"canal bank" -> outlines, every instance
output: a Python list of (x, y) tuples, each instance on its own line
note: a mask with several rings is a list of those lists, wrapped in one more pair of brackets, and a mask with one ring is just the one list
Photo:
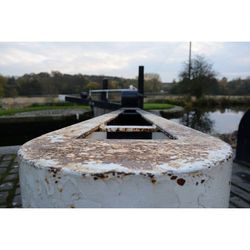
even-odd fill
[(92, 114), (90, 110), (82, 109), (59, 109), (53, 110), (44, 110), (18, 113), (14, 115), (4, 116), (0, 116), (0, 138), (1, 136), (0, 146), (4, 146), (17, 145), (22, 144), (34, 138), (46, 133), (74, 124), (91, 118)]
[(160, 109), (148, 110), (149, 112), (163, 117), (167, 119), (169, 119), (177, 117), (177, 118), (183, 116), (185, 112), (185, 109), (183, 107), (179, 106), (173, 106), (172, 108), (164, 109)]

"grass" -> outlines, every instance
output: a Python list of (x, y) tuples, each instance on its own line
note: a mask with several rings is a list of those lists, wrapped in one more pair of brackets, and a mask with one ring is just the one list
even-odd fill
[(67, 105), (53, 104), (36, 105), (38, 104), (27, 107), (21, 108), (20, 108), (0, 109), (0, 116), (4, 116), (13, 115), (17, 113), (33, 111), (47, 110), (62, 109), (77, 109), (75, 108), (84, 109), (90, 109), (90, 107), (86, 105), (82, 105), (70, 104)]
[(173, 107), (174, 107), (174, 105), (166, 103), (144, 103), (144, 109), (147, 110), (158, 110), (165, 109), (169, 109)]
[[(69, 103), (50, 103), (46, 104), (34, 104), (28, 107), (18, 108), (0, 109), (0, 116), (8, 116), (13, 115), (17, 113), (35, 111), (45, 110), (64, 109), (73, 109), (77, 108), (84, 109), (90, 109), (90, 107), (86, 105), (81, 105)], [(154, 110), (169, 109), (173, 107), (174, 107), (174, 105), (166, 103), (144, 103), (144, 109), (147, 110)]]
[(180, 106), (187, 107), (191, 107), (189, 106), (196, 107), (210, 107), (208, 108), (222, 107), (243, 106), (249, 106), (250, 104), (250, 96), (205, 96), (199, 99), (194, 98), (190, 98), (186, 96), (167, 96), (165, 97), (160, 99), (155, 98), (155, 99), (151, 98), (147, 101), (154, 103), (167, 103)]

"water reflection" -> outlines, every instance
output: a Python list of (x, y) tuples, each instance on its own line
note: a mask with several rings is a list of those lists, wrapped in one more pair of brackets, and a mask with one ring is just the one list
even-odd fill
[(196, 109), (189, 111), (187, 110), (181, 117), (173, 119), (169, 119), (171, 120), (200, 131), (211, 134), (225, 134), (232, 133), (238, 129), (239, 123), (247, 108), (241, 108), (227, 109)]
[(184, 125), (200, 131), (207, 133), (211, 133), (214, 123), (209, 117), (208, 113), (203, 112), (200, 110), (195, 110), (191, 111), (187, 111), (183, 116), (180, 121), (180, 123)]

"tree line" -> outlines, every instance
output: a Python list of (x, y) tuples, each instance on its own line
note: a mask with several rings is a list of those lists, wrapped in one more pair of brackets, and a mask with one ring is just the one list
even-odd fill
[[(125, 78), (99, 75), (65, 74), (57, 71), (53, 71), (50, 73), (45, 72), (37, 73), (25, 74), (19, 77), (9, 76), (8, 77), (0, 75), (0, 97), (33, 96), (55, 95), (62, 94), (75, 94), (92, 89), (102, 89), (102, 82), (105, 77), (109, 82), (109, 88), (129, 88), (130, 85), (137, 87), (137, 78), (129, 79)], [(166, 92), (170, 94), (185, 95), (200, 97), (204, 95), (250, 95), (250, 77), (243, 79), (239, 78), (231, 80), (230, 81), (225, 77), (218, 79), (216, 71), (214, 71), (212, 64), (207, 61), (204, 57), (197, 56), (191, 60), (191, 65), (187, 62), (185, 62), (183, 68), (180, 72), (178, 81), (174, 81), (171, 83), (162, 83), (159, 74), (149, 73), (144, 75), (145, 80), (144, 85), (144, 91), (153, 93)]]
[(179, 81), (173, 81), (173, 83), (168, 86), (168, 89), (171, 94), (183, 94), (192, 96), (196, 96), (198, 99), (204, 95), (250, 95), (250, 77), (244, 78), (246, 79), (238, 78), (229, 81), (226, 77), (219, 79), (217, 78), (218, 73), (213, 69), (213, 65), (207, 61), (203, 56), (197, 56), (191, 60), (191, 65), (189, 65), (189, 62), (185, 62), (182, 70), (179, 75)]
[[(80, 92), (87, 91), (91, 89), (102, 89), (102, 82), (104, 78), (108, 79), (108, 84), (109, 88), (129, 88), (130, 84), (137, 88), (137, 79), (130, 79), (119, 77), (106, 76), (100, 75), (64, 74), (55, 70), (50, 73), (45, 72), (37, 73), (25, 74), (22, 76), (16, 77), (12, 76), (8, 77), (0, 75), (0, 97), (32, 96), (52, 95), (65, 94), (79, 94)], [(145, 74), (145, 92), (158, 92), (162, 89), (162, 84), (160, 80), (159, 75), (155, 74)]]

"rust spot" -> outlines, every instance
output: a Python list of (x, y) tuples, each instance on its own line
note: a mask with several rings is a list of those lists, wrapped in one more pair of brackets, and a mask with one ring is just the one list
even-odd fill
[(147, 176), (151, 178), (155, 177), (154, 176), (153, 174), (149, 173), (147, 173)]
[(151, 181), (154, 185), (156, 182), (157, 182), (155, 178), (152, 178)]
[(173, 180), (177, 179), (177, 176), (173, 176), (169, 179)]
[(204, 183), (205, 180), (203, 179), (202, 178), (201, 183)]
[(117, 171), (117, 175), (121, 177), (122, 176), (133, 175), (134, 173), (118, 172)]
[(76, 205), (72, 204), (68, 207), (73, 208), (75, 208), (75, 206)]
[[(50, 172), (51, 172), (55, 174), (61, 170), (61, 168), (50, 167), (48, 170)], [(54, 175), (53, 174), (53, 176), (54, 176)]]
[(46, 178), (45, 176), (45, 181), (48, 185), (49, 183), (47, 176)]
[(182, 178), (181, 178), (177, 179), (178, 186), (179, 185), (183, 186), (184, 185), (186, 181)]
[(101, 173), (98, 173), (94, 174), (94, 176), (101, 179), (105, 179), (106, 178), (105, 174)]
[[(116, 118), (122, 112), (121, 110), (97, 118), (93, 120), (88, 120), (81, 124), (77, 124), (71, 127), (65, 128), (52, 134), (39, 137), (33, 140), (33, 142), (23, 146), (20, 155), (26, 159), (31, 160), (32, 164), (36, 165), (37, 159), (55, 160), (55, 167), (50, 167), (49, 171), (55, 174), (62, 169), (58, 166), (63, 166), (76, 172), (81, 173), (85, 171), (85, 163), (92, 161), (96, 161), (99, 163), (115, 163), (130, 170), (129, 172), (136, 172), (141, 171), (144, 173), (156, 170), (161, 173), (157, 166), (163, 164), (168, 164), (171, 168), (182, 169), (182, 159), (188, 159), (188, 165), (207, 158), (211, 150), (215, 152), (225, 146), (217, 139), (196, 133), (188, 128), (181, 127), (176, 124), (170, 123), (164, 119), (142, 111), (137, 111), (140, 115), (162, 129), (165, 133), (170, 132), (179, 135), (186, 140), (150, 140), (145, 146), (145, 142), (141, 140), (134, 140), (133, 144), (130, 140), (125, 140), (121, 142), (120, 140), (74, 140), (77, 138), (86, 138), (87, 134), (92, 133), (111, 120)], [(61, 140), (60, 145), (56, 146), (52, 142), (54, 137), (57, 138), (58, 135)], [(125, 154), (129, 155), (129, 160), (124, 160)], [(225, 154), (232, 155), (229, 151), (225, 149)], [(213, 163), (213, 161), (209, 161), (208, 164)], [(170, 172), (168, 175), (172, 176)]]
[(95, 180), (100, 179), (106, 179), (110, 177), (112, 174), (112, 176), (116, 176), (117, 178), (121, 178), (128, 175), (133, 175), (134, 173), (117, 172), (112, 171), (106, 171), (108, 172), (100, 173), (92, 174), (92, 177), (93, 175)]

